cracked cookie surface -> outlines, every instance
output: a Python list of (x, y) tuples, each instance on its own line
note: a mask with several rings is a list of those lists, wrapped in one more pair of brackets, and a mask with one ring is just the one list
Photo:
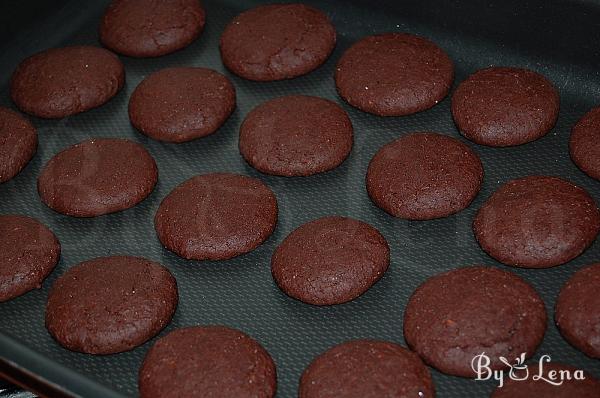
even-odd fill
[(555, 305), (555, 322), (561, 333), (567, 341), (590, 357), (600, 359), (600, 297), (597, 293), (600, 282), (600, 263), (596, 263), (577, 270), (562, 287)]
[(24, 117), (20, 114), (8, 108), (0, 107), (0, 184), (9, 180), (16, 176), (29, 162), (36, 152), (38, 143), (37, 131), (33, 125)]
[(256, 7), (238, 15), (227, 25), (221, 37), (220, 47), (223, 63), (229, 70), (246, 79), (260, 81), (269, 81), (293, 78), (310, 72), (324, 63), (334, 49), (336, 41), (336, 32), (328, 17), (322, 11), (303, 4), (274, 4)]
[(118, 93), (124, 84), (125, 78), (124, 66), (116, 55), (107, 50), (91, 46), (71, 46), (46, 50), (31, 56), (20, 63), (13, 74), (10, 86), (10, 94), (13, 101), (23, 112), (43, 118), (61, 118), (83, 112), (102, 105)]
[(528, 357), (532, 356), (542, 340), (545, 333), (547, 317), (543, 301), (533, 287), (517, 275), (488, 266), (474, 266), (460, 268), (436, 275), (428, 279), (417, 288), (409, 300), (404, 315), (404, 335), (407, 343), (426, 363), (444, 373), (464, 377), (476, 377), (471, 364), (476, 355), (484, 353), (490, 358), (490, 369), (501, 369), (507, 366), (499, 359), (504, 356), (510, 364), (523, 353)]
[(107, 8), (100, 25), (100, 40), (109, 49), (121, 54), (134, 57), (154, 57), (164, 55), (186, 47), (199, 37), (205, 25), (205, 12), (198, 0), (114, 0)]
[(377, 152), (369, 163), (366, 180), (368, 194), (374, 203), (388, 213), (396, 217), (414, 220), (426, 220), (448, 216), (464, 209), (471, 203), (480, 190), (484, 174), (483, 167), (478, 155), (467, 145), (456, 139), (442, 134), (426, 132), (408, 134), (384, 146)]
[(477, 71), (459, 84), (452, 98), (452, 115), (461, 134), (472, 141), (482, 145), (501, 147), (525, 144), (542, 137), (552, 129), (557, 119), (559, 110), (559, 94), (555, 87), (544, 76), (526, 69), (507, 67), (492, 67)]
[(406, 33), (386, 33), (366, 37), (353, 44), (340, 58), (335, 73), (335, 81), (338, 92), (343, 99), (351, 105), (363, 111), (382, 116), (399, 116), (411, 114), (431, 108), (446, 96), (453, 82), (454, 70), (452, 61), (442, 49), (426, 38)]
[(600, 212), (594, 200), (587, 191), (561, 178), (549, 176), (529, 176), (508, 181), (492, 194), (478, 211), (473, 222), (473, 228), (476, 239), (484, 251), (497, 260), (507, 265), (528, 268), (547, 268), (563, 264), (578, 256), (593, 243), (600, 231)]
[(399, 345), (390, 342), (374, 340), (351, 340), (333, 347), (316, 357), (304, 371), (301, 377), (298, 398), (359, 398), (406, 397), (433, 398), (435, 394), (435, 388), (429, 370), (415, 353)]
[(158, 178), (158, 171), (155, 161), (147, 150), (141, 145), (129, 140), (112, 138), (104, 138), (83, 141), (59, 152), (44, 166), (38, 178), (38, 192), (43, 202), (49, 207), (62, 214), (77, 217), (94, 217), (131, 208), (146, 198), (153, 190)]
[(250, 165), (263, 173), (284, 176), (306, 176), (330, 170), (340, 165), (350, 153), (353, 143), (353, 129), (352, 124), (346, 112), (334, 102), (318, 97), (299, 95), (292, 95), (277, 98), (266, 102), (253, 109), (246, 117), (240, 129), (239, 149), (241, 154)]
[(6, 301), (36, 288), (40, 288), (43, 280), (47, 277), (54, 268), (59, 260), (61, 248), (59, 241), (51, 230), (37, 220), (30, 217), (19, 215), (0, 215), (0, 302)]
[(227, 119), (234, 110), (236, 102), (236, 95), (234, 86), (227, 77), (211, 69), (192, 67), (173, 67), (163, 69), (148, 76), (137, 86), (130, 98), (129, 105), (129, 115), (131, 124), (144, 134), (152, 138), (162, 141), (179, 143), (206, 136), (215, 132)]
[(278, 214), (276, 197), (269, 187), (258, 179), (242, 175), (227, 173), (212, 173), (192, 177), (174, 188), (161, 202), (154, 219), (156, 233), (163, 246), (185, 259), (206, 260), (222, 260), (231, 258), (253, 250), (266, 240), (274, 231)]
[(600, 107), (595, 107), (583, 116), (572, 129), (569, 144), (570, 154), (571, 158), (576, 165), (590, 177), (600, 180)]
[(141, 398), (177, 398), (181, 397), (200, 398), (235, 397), (240, 398), (271, 398), (275, 396), (277, 380), (275, 365), (268, 352), (255, 340), (241, 331), (223, 326), (198, 326), (178, 329), (159, 339), (149, 350), (142, 364), (139, 374), (139, 390)]
[(333, 305), (351, 301), (367, 291), (382, 277), (389, 267), (390, 253), (388, 243), (379, 231), (365, 222), (340, 216), (327, 216), (304, 224), (290, 233), (277, 248), (273, 254), (271, 262), (272, 275), (279, 287), (288, 295), (303, 302), (316, 305)]
[(74, 351), (92, 354), (108, 354), (126, 351), (140, 345), (155, 335), (169, 323), (175, 311), (178, 301), (178, 295), (176, 281), (169, 271), (162, 265), (139, 257), (123, 256), (102, 257), (86, 261), (72, 267), (55, 281), (49, 293), (45, 316), (46, 326), (51, 335), (64, 347)]

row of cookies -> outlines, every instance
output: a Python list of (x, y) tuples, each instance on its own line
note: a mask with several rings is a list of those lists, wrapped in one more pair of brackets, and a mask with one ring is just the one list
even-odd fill
[[(428, 39), (404, 33), (390, 33), (364, 38), (349, 48), (339, 60), (335, 75), (336, 86), (341, 97), (361, 110), (383, 116), (404, 115), (428, 109), (446, 96), (452, 84), (455, 68), (446, 53)], [(245, 78), (264, 81), (295, 77), (313, 70), (325, 61), (335, 47), (335, 29), (325, 14), (313, 8), (299, 4), (261, 6), (242, 13), (225, 28), (220, 45), (223, 62), (228, 69)], [(452, 99), (452, 114), (460, 132), (474, 142), (485, 145), (504, 146), (524, 144), (545, 135), (553, 126), (558, 115), (559, 101), (558, 92), (548, 80), (535, 72), (519, 68), (493, 67), (478, 71), (459, 85)], [(40, 117), (58, 118), (84, 111), (103, 104), (120, 90), (124, 81), (124, 69), (117, 57), (103, 49), (81, 46), (49, 50), (30, 57), (18, 66), (11, 81), (11, 97), (21, 110)], [(225, 121), (235, 106), (235, 90), (228, 78), (214, 71), (198, 68), (169, 68), (150, 75), (137, 88), (130, 101), (129, 111), (132, 124), (144, 134), (163, 141), (181, 142), (211, 134)], [(332, 132), (319, 136), (308, 128), (295, 135), (301, 138), (295, 147), (278, 135), (273, 128), (251, 128), (268, 112), (280, 114), (296, 109), (311, 111), (324, 103), (316, 100), (281, 100), (266, 103), (255, 109), (240, 137), (240, 149), (245, 159), (262, 172), (279, 175), (305, 175), (330, 169), (342, 162), (349, 152), (348, 126), (341, 120), (343, 135), (330, 143)], [(165, 3), (155, 7), (144, 7), (143, 2), (116, 1), (109, 6), (101, 23), (100, 39), (108, 48), (128, 56), (158, 56), (180, 49), (198, 37), (205, 23), (205, 12), (197, 2)], [(594, 159), (594, 130), (600, 119), (598, 109), (584, 117), (574, 130), (571, 148), (573, 160), (590, 175), (598, 174)], [(325, 148), (333, 154), (322, 165), (296, 171), (298, 152), (317, 160), (326, 154)], [(330, 103), (330, 113), (321, 115), (344, 119)], [(176, 31), (167, 22), (178, 22)]]
[[(566, 263), (581, 254), (595, 239), (600, 229), (600, 213), (593, 198), (583, 189), (557, 177), (531, 176), (506, 182), (488, 199), (477, 213), (473, 225), (475, 235), (482, 248), (494, 258), (508, 265), (533, 268), (546, 268)], [(277, 204), (273, 192), (257, 179), (223, 173), (214, 173), (195, 177), (180, 184), (163, 201), (156, 214), (155, 223), (158, 236), (165, 247), (187, 259), (227, 259), (254, 249), (273, 232), (277, 218)], [(448, 216), (466, 208), (478, 193), (483, 179), (483, 167), (475, 152), (456, 139), (436, 133), (412, 133), (404, 136), (381, 148), (370, 162), (366, 176), (367, 192), (375, 204), (394, 216), (414, 220), (424, 220)], [(105, 138), (85, 141), (58, 152), (43, 168), (38, 179), (38, 192), (43, 202), (58, 212), (75, 217), (93, 217), (129, 208), (140, 202), (151, 193), (158, 179), (157, 165), (151, 155), (140, 145), (127, 140)], [(218, 233), (214, 227), (218, 225), (236, 224)], [(293, 125), (297, 120), (293, 117), (277, 119)], [(186, 242), (195, 248), (186, 248), (176, 241)], [(207, 253), (201, 245), (211, 247), (214, 253)], [(255, 213), (247, 214), (245, 207), (255, 208)], [(237, 247), (231, 239), (246, 242)], [(225, 242), (227, 247), (223, 253), (218, 254)]]
[[(529, 284), (514, 274), (491, 267), (476, 266), (460, 268), (428, 278), (412, 295), (404, 312), (404, 334), (406, 342), (419, 356), (393, 343), (369, 341), (347, 342), (322, 355), (306, 370), (301, 382), (300, 396), (313, 397), (329, 391), (344, 391), (344, 383), (359, 391), (381, 385), (385, 392), (405, 389), (424, 392), (428, 396), (433, 396), (434, 387), (427, 369), (421, 361), (447, 374), (473, 378), (472, 359), (483, 351), (489, 355), (491, 370), (505, 367), (502, 359), (523, 354), (524, 358), (531, 356), (542, 341), (546, 327), (546, 312), (541, 298)], [(46, 328), (59, 343), (70, 350), (94, 354), (109, 354), (130, 350), (153, 337), (168, 324), (177, 307), (178, 291), (175, 279), (165, 267), (142, 258), (117, 256), (93, 259), (74, 266), (56, 280), (49, 293), (46, 311)], [(268, 353), (253, 340), (242, 333), (225, 327), (194, 327), (175, 330), (157, 341), (148, 353), (140, 371), (140, 389), (142, 396), (160, 396), (167, 389), (180, 396), (192, 391), (207, 393), (213, 388), (223, 388), (233, 396), (272, 395), (275, 391), (275, 366)], [(281, 265), (302, 261), (311, 266), (321, 260), (330, 268), (329, 259), (346, 266), (345, 273), (367, 285), (371, 282), (361, 272), (360, 263), (373, 259), (386, 269), (389, 252), (384, 239), (372, 227), (354, 220), (328, 217), (307, 224), (291, 234), (273, 254), (273, 270), (275, 278)], [(600, 277), (600, 263), (579, 270), (562, 288), (556, 306), (555, 318), (561, 332), (568, 341), (592, 357), (599, 357), (593, 321), (595, 311), (594, 292)], [(52, 233), (40, 224), (27, 217), (2, 216), (3, 249), (10, 254), (25, 256), (30, 262), (51, 267), (58, 257), (60, 246)], [(305, 277), (303, 268), (295, 268), (294, 273), (287, 273), (290, 294), (306, 302), (313, 298), (337, 299), (340, 291), (316, 280), (303, 288), (293, 279)], [(598, 382), (588, 374), (586, 382), (568, 381), (561, 389), (587, 397), (598, 388)], [(367, 287), (360, 284), (344, 294), (356, 294)], [(254, 373), (248, 374), (245, 362), (257, 364)], [(397, 366), (403, 370), (402, 379), (390, 370)], [(338, 383), (331, 380), (332, 369), (337, 369)], [(389, 357), (381, 367), (381, 356)], [(16, 278), (27, 276), (24, 270)], [(348, 269), (348, 262), (358, 266)], [(359, 257), (359, 263), (349, 257)], [(516, 389), (527, 391), (522, 385)]]

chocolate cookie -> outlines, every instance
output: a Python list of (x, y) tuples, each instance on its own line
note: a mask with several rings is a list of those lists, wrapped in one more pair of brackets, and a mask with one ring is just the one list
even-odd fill
[(562, 288), (557, 300), (555, 310), (555, 321), (561, 333), (568, 342), (589, 356), (595, 358), (600, 358), (600, 296), (597, 291), (600, 286), (600, 262), (577, 271), (565, 284)]
[(141, 145), (125, 139), (102, 138), (83, 141), (56, 154), (43, 168), (38, 179), (38, 192), (43, 202), (55, 211), (66, 215), (78, 217), (93, 217), (119, 211), (133, 207), (147, 197), (152, 191), (157, 181), (158, 171), (154, 159)]
[(404, 136), (382, 147), (375, 155), (369, 164), (366, 179), (367, 190), (371, 199), (376, 205), (395, 217), (414, 220), (425, 220), (449, 216), (467, 207), (479, 192), (483, 179), (483, 167), (477, 154), (465, 144), (451, 137), (434, 133), (413, 133)]
[(28, 163), (34, 155), (37, 149), (37, 134), (36, 130), (30, 122), (19, 114), (7, 108), (0, 107), (0, 183), (6, 182), (16, 176)]
[(385, 239), (375, 228), (361, 221), (337, 216), (329, 216), (312, 221), (299, 227), (287, 236), (273, 254), (271, 264), (273, 277), (281, 289), (288, 295), (303, 302), (316, 305), (330, 305), (343, 303), (354, 299), (365, 292), (382, 277), (389, 265), (390, 256), (389, 247)]
[(600, 180), (600, 106), (586, 113), (573, 128), (570, 137), (570, 155), (575, 164), (583, 171), (591, 177)]
[(159, 339), (147, 353), (139, 373), (139, 391), (142, 398), (217, 397), (254, 398), (273, 398), (276, 392), (276, 373), (275, 364), (266, 350), (257, 342), (247, 335), (237, 330), (222, 326), (199, 326), (178, 329)]
[(175, 67), (164, 69), (154, 73), (145, 78), (137, 87), (131, 96), (129, 104), (129, 115), (132, 125), (146, 135), (157, 140), (172, 142), (183, 142), (212, 134), (225, 122), (235, 108), (236, 100), (235, 88), (226, 76), (210, 69), (191, 67)]
[(73, 46), (47, 50), (36, 54), (22, 61), (13, 74), (10, 86), (10, 94), (15, 104), (24, 112), (43, 118), (61, 118), (83, 112), (102, 105), (118, 93), (124, 84), (125, 78), (125, 71), (123, 65), (117, 56), (107, 50), (91, 46)]
[(398, 116), (411, 114), (431, 108), (445, 97), (449, 91), (453, 81), (454, 69), (452, 62), (446, 53), (434, 43), (425, 38), (405, 33), (387, 33), (366, 37), (351, 46), (339, 60), (335, 74), (335, 83), (340, 96), (351, 105), (363, 111), (382, 116)]
[(277, 98), (266, 102), (253, 109), (247, 116), (240, 129), (239, 148), (242, 155), (251, 166), (264, 173), (283, 176), (306, 176), (330, 170), (341, 164), (350, 153), (353, 141), (353, 130), (351, 122), (345, 111), (332, 101), (316, 97), (296, 95)]
[(164, 55), (186, 47), (194, 41), (201, 33), (205, 24), (205, 12), (198, 0), (113, 0), (106, 10), (101, 22), (99, 31), (101, 42), (110, 49), (121, 54), (134, 57), (154, 57)]
[(318, 9), (302, 4), (273, 4), (259, 6), (239, 14), (227, 25), (221, 37), (220, 44), (221, 57), (225, 66), (234, 73), (246, 79), (258, 81), (270, 81), (293, 78), (308, 73), (323, 64), (335, 47), (336, 39), (335, 30), (328, 17)]
[(55, 235), (45, 226), (33, 218), (19, 215), (0, 215), (0, 302), (6, 301), (36, 288), (40, 288), (43, 281), (54, 268), (58, 261), (61, 247)]
[[(513, 380), (506, 376), (503, 387), (499, 387), (492, 393), (491, 398), (600, 398), (600, 382), (593, 377), (588, 373), (574, 367), (567, 365), (555, 363), (542, 363), (541, 373), (539, 363), (533, 363), (528, 365), (529, 375), (525, 380)], [(585, 380), (576, 380), (573, 373), (579, 370), (583, 376)], [(572, 378), (567, 380), (566, 375), (561, 379), (561, 372), (569, 372)], [(537, 377), (542, 375), (543, 379)]]
[(142, 344), (157, 334), (169, 323), (176, 309), (178, 298), (176, 281), (168, 270), (161, 265), (139, 257), (121, 256), (113, 256), (88, 260), (73, 267), (56, 280), (49, 293), (45, 317), (47, 330), (61, 345), (70, 350), (92, 354), (108, 354), (126, 351)]
[(429, 371), (418, 356), (409, 350), (390, 342), (367, 340), (356, 340), (343, 343), (332, 348), (320, 355), (306, 368), (301, 377), (298, 398), (370, 398), (393, 397), (408, 397), (431, 398), (435, 396), (435, 389)]
[(535, 351), (542, 340), (546, 329), (546, 314), (543, 301), (532, 287), (517, 275), (491, 267), (476, 266), (460, 268), (433, 276), (420, 285), (410, 298), (404, 314), (404, 335), (407, 343), (426, 363), (444, 373), (464, 377), (474, 377), (475, 373), (472, 367), (472, 362), (475, 356), (485, 353), (490, 359), (490, 368), (494, 370), (505, 368), (504, 363), (499, 358), (504, 357), (511, 363), (524, 352), (529, 358)]
[(490, 256), (507, 265), (529, 268), (546, 268), (566, 263), (581, 254), (595, 239), (600, 229), (600, 213), (593, 199), (585, 190), (557, 177), (537, 176), (531, 176), (512, 180), (503, 185), (488, 199), (477, 213), (473, 225), (475, 235), (480, 245)]
[(497, 147), (504, 147), (524, 144), (542, 137), (554, 127), (559, 111), (559, 95), (557, 90), (544, 76), (526, 69), (503, 67), (492, 67), (475, 72), (458, 86), (452, 98), (452, 113), (457, 127), (465, 137), (479, 144)]
[(180, 184), (168, 195), (164, 198), (155, 215), (155, 228), (159, 239), (165, 247), (183, 258), (199, 260), (219, 260), (228, 259), (253, 250), (269, 237), (275, 228), (277, 220), (277, 202), (274, 194), (261, 180), (241, 175), (222, 173), (214, 173), (196, 176)]

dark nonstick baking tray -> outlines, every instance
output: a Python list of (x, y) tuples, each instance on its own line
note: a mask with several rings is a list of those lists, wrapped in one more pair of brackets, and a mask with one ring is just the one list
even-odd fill
[[(137, 395), (137, 371), (153, 340), (125, 354), (94, 356), (69, 352), (53, 341), (44, 328), (44, 309), (49, 287), (69, 267), (88, 258), (118, 254), (143, 256), (166, 265), (177, 278), (181, 301), (172, 322), (161, 335), (178, 327), (200, 324), (224, 324), (248, 332), (265, 346), (278, 366), (278, 397), (295, 397), (300, 374), (314, 356), (337, 343), (356, 338), (386, 339), (404, 344), (402, 325), (404, 307), (415, 288), (429, 276), (464, 265), (483, 264), (509, 269), (491, 259), (477, 245), (470, 226), (475, 212), (498, 186), (510, 179), (531, 174), (559, 175), (585, 188), (600, 204), (600, 183), (584, 175), (568, 158), (568, 140), (571, 127), (590, 107), (600, 104), (600, 3), (588, 1), (391, 1), (306, 1), (329, 13), (338, 31), (337, 49), (324, 66), (305, 76), (287, 81), (260, 83), (245, 81), (226, 71), (219, 58), (218, 39), (226, 23), (236, 14), (261, 2), (256, 1), (204, 0), (208, 24), (200, 39), (182, 51), (155, 59), (122, 58), (127, 70), (127, 85), (114, 99), (100, 108), (62, 120), (33, 119), (40, 141), (37, 155), (18, 177), (0, 186), (0, 212), (32, 215), (51, 227), (62, 243), (61, 261), (40, 289), (0, 305), (0, 372), (11, 379), (50, 396), (62, 391), (87, 397), (132, 396)], [(369, 160), (380, 146), (410, 131), (437, 131), (463, 140), (452, 122), (449, 97), (429, 111), (406, 117), (381, 118), (353, 109), (337, 96), (332, 77), (336, 62), (349, 44), (366, 35), (388, 31), (405, 31), (430, 37), (449, 53), (456, 65), (455, 85), (477, 69), (491, 65), (523, 66), (544, 73), (560, 90), (561, 110), (557, 125), (545, 138), (519, 147), (498, 149), (470, 144), (482, 158), (486, 178), (479, 196), (469, 208), (454, 216), (434, 221), (412, 222), (393, 218), (370, 203), (363, 180)], [(153, 229), (153, 216), (162, 198), (176, 185), (194, 175), (215, 171), (235, 172), (261, 178), (275, 191), (280, 205), (279, 221), (275, 233), (254, 252), (223, 262), (188, 262), (162, 248)], [(270, 275), (270, 256), (277, 245), (290, 231), (307, 221), (333, 213), (367, 221), (383, 233), (391, 246), (391, 267), (378, 284), (354, 302), (331, 307), (314, 307), (288, 298), (277, 288)], [(349, 158), (337, 170), (307, 178), (285, 178), (262, 175), (245, 164), (238, 151), (238, 130), (242, 119), (254, 106), (271, 98), (292, 93), (321, 96), (339, 102), (349, 113), (355, 129), (355, 145)], [(128, 211), (91, 219), (74, 219), (54, 212), (41, 203), (36, 192), (36, 178), (42, 166), (60, 149), (90, 137), (123, 137), (142, 143), (157, 160), (160, 176), (156, 189), (144, 202)], [(126, 108), (131, 92), (145, 76), (164, 67), (187, 65), (211, 67), (230, 76), (237, 89), (237, 110), (215, 135), (184, 144), (165, 144), (147, 138), (130, 127)], [(44, 48), (74, 44), (98, 44), (97, 25), (107, 2), (53, 1), (4, 1), (0, 8), (0, 105), (11, 106), (7, 83), (14, 68), (25, 57)], [(573, 364), (600, 378), (600, 365), (563, 341), (552, 321), (555, 298), (562, 284), (580, 267), (600, 260), (600, 241), (567, 265), (545, 270), (510, 269), (532, 283), (545, 300), (549, 318), (547, 334), (535, 357), (550, 353), (552, 360)], [(447, 376), (432, 370), (439, 397), (484, 397), (494, 389), (494, 383)]]

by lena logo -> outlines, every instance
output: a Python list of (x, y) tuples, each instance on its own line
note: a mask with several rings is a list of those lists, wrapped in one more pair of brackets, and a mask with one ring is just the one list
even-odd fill
[(509, 379), (516, 381), (522, 381), (530, 378), (534, 381), (546, 382), (555, 386), (559, 386), (566, 381), (575, 380), (585, 380), (584, 372), (581, 370), (570, 371), (565, 369), (557, 370), (544, 368), (544, 364), (552, 361), (550, 355), (542, 355), (539, 360), (537, 368), (530, 372), (529, 365), (525, 364), (526, 354), (522, 353), (519, 357), (516, 358), (514, 363), (509, 362), (505, 357), (499, 357), (499, 360), (506, 365), (508, 369), (500, 370), (493, 370), (490, 368), (491, 360), (484, 352), (472, 358), (471, 367), (477, 376), (475, 380), (486, 380), (493, 379), (497, 381), (500, 387), (504, 387), (504, 382), (507, 372)]

